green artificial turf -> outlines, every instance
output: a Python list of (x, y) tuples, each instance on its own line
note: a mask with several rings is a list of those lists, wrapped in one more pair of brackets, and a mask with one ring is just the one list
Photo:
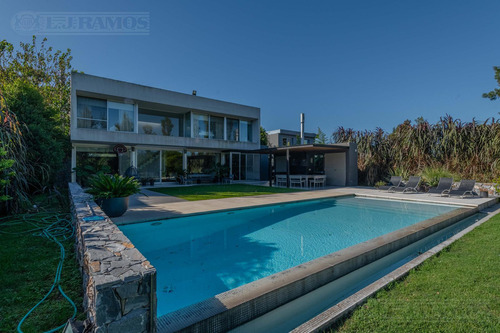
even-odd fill
[[(24, 222), (11, 226), (7, 226), (14, 218), (10, 217), (1, 221), (0, 228), (0, 332), (14, 332), (19, 322), (28, 311), (44, 297), (53, 283), (60, 256), (60, 249), (58, 245), (44, 237), (36, 236), (32, 232), (19, 234), (8, 234), (4, 232), (15, 233), (33, 229), (33, 225)], [(36, 309), (27, 319), (22, 326), (23, 332), (40, 332), (49, 330), (65, 323), (73, 315), (73, 308), (61, 295), (56, 288), (45, 302)], [(61, 277), (61, 285), (64, 292), (71, 298), (78, 308), (77, 319), (81, 320), (85, 318), (82, 312), (82, 300), (83, 294), (82, 279), (75, 256), (74, 238), (60, 242), (64, 245), (66, 254)]]
[(237, 197), (251, 196), (278, 193), (284, 193), (301, 191), (298, 189), (280, 188), (251, 185), (241, 184), (230, 184), (228, 185), (204, 185), (180, 187), (151, 188), (150, 190), (161, 193), (177, 197), (191, 201)]
[(436, 256), (428, 260), (402, 280), (391, 284), (388, 288), (379, 292), (349, 317), (330, 331), (343, 332), (500, 332), (500, 215), (497, 215), (456, 242)]

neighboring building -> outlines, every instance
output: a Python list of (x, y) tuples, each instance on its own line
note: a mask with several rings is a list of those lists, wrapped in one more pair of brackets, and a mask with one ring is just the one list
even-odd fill
[[(73, 73), (71, 83), (71, 121), (72, 167), (97, 166), (107, 165), (114, 173), (124, 174), (129, 167), (136, 166), (141, 178), (153, 178), (156, 182), (173, 181), (184, 169), (193, 174), (213, 174), (217, 163), (227, 165), (236, 180), (248, 180), (259, 179), (260, 156), (249, 151), (260, 149), (260, 108), (253, 107), (150, 87), (79, 73)], [(77, 180), (73, 173), (73, 181)]]
[[(291, 130), (278, 129), (276, 130), (267, 131), (268, 137), (268, 141), (269, 147), (282, 147), (299, 145), (301, 144), (300, 137), (300, 132)], [(313, 144), (316, 137), (316, 133), (310, 133), (304, 132), (304, 144)]]

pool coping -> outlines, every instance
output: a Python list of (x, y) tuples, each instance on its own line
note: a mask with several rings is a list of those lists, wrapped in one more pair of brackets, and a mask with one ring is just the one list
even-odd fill
[(217, 295), (206, 300), (162, 316), (158, 318), (158, 332), (169, 332), (182, 331), (225, 332), (251, 320), (361, 267), (452, 224), (475, 213), (480, 210), (480, 206), (490, 205), (493, 201), (488, 201), (483, 204), (472, 207), (462, 207), (436, 217), (422, 221), (412, 225), (302, 264)]
[(498, 201), (491, 206), (495, 205), (495, 210), (491, 213), (439, 244), (374, 282), (350, 296), (306, 322), (292, 330), (291, 333), (321, 332), (329, 328), (339, 320), (348, 315), (374, 295), (380, 290), (386, 287), (392, 282), (400, 280), (409, 274), (411, 270), (420, 266), (423, 262), (439, 253), (444, 249), (473, 230), (491, 219), (491, 218), (500, 213), (500, 205)]
[[(217, 199), (195, 201), (177, 202), (168, 202), (145, 207), (130, 207), (128, 211), (124, 216), (112, 219), (115, 224), (119, 225), (123, 225), (162, 220), (179, 217), (190, 216), (256, 207), (277, 204), (291, 203), (295, 202), (355, 195), (355, 196), (394, 200), (400, 200), (438, 204), (463, 206), (466, 207), (478, 207), (487, 206), (489, 202), (496, 199), (492, 198), (483, 199), (479, 198), (465, 199), (442, 197), (435, 195), (431, 196), (424, 193), (409, 194), (391, 193), (370, 188), (358, 187), (350, 187), (348, 188), (340, 188), (310, 191), (270, 194), (252, 196)], [(140, 214), (133, 209), (139, 210)]]

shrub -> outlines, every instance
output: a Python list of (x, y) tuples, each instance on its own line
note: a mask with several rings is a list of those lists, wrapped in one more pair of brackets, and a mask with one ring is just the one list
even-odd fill
[(10, 178), (11, 178), (16, 174), (11, 169), (15, 162), (14, 160), (5, 158), (7, 152), (4, 148), (0, 146), (0, 202), (6, 201), (12, 199), (5, 191), (6, 187), (10, 182)]
[(426, 184), (431, 187), (435, 187), (438, 185), (440, 178), (444, 177), (451, 178), (457, 178), (455, 175), (446, 169), (441, 167), (426, 167), (421, 173), (422, 181)]

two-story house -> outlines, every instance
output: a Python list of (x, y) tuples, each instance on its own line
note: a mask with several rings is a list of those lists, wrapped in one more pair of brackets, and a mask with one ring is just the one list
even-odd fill
[[(79, 73), (73, 73), (71, 83), (71, 122), (72, 168), (80, 169), (89, 165), (95, 168), (105, 168), (114, 173), (125, 174), (130, 167), (136, 167), (140, 177), (152, 179), (156, 182), (163, 182), (175, 180), (176, 176), (185, 171), (194, 174), (212, 174), (217, 164), (227, 165), (236, 180), (248, 180), (259, 179), (260, 167), (260, 156), (250, 151), (259, 149), (260, 108), (248, 106), (198, 96), (161, 89)], [(77, 180), (74, 173), (72, 180)]]

